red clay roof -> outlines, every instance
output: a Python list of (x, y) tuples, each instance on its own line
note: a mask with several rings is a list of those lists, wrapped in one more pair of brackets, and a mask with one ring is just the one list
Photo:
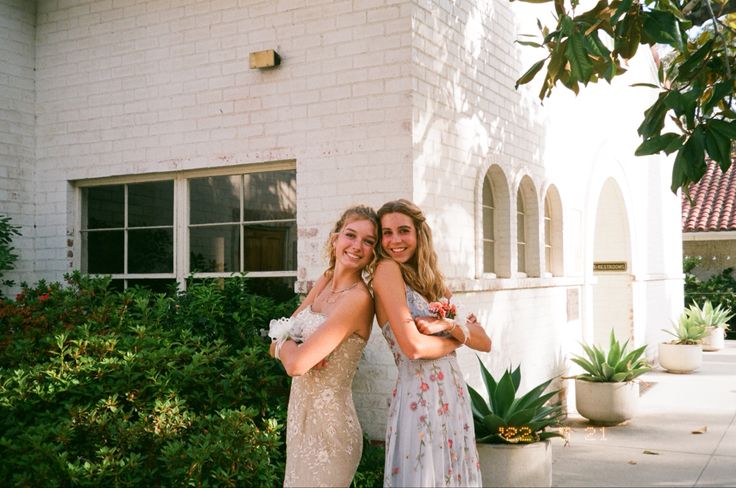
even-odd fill
[(684, 193), (681, 198), (682, 220), (682, 232), (725, 231), (731, 231), (736, 230), (736, 212), (733, 207), (736, 202), (736, 174), (734, 170), (736, 159), (724, 174), (716, 162), (707, 162), (707, 171), (699, 182), (690, 186), (688, 193), (692, 201), (692, 205)]

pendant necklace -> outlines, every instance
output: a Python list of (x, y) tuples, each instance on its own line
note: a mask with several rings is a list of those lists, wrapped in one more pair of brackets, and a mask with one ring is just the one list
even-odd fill
[(330, 286), (327, 290), (329, 293), (325, 300), (328, 303), (335, 303), (340, 297), (344, 293), (352, 289), (360, 283), (360, 279), (354, 283), (344, 288), (337, 290), (334, 289)]

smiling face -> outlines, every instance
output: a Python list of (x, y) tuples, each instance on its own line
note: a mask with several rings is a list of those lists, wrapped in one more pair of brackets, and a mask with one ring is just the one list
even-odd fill
[(374, 259), (374, 251), (377, 240), (377, 231), (373, 222), (365, 219), (348, 221), (337, 234), (333, 242), (336, 262), (348, 268), (359, 269), (365, 268)]
[(417, 232), (412, 218), (402, 213), (395, 212), (386, 214), (381, 217), (381, 245), (384, 252), (391, 258), (400, 263), (407, 263), (414, 255), (417, 249)]

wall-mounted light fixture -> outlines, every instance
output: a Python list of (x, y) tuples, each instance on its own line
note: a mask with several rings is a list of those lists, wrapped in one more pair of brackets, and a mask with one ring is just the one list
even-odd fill
[(265, 50), (263, 51), (253, 52), (249, 53), (249, 63), (251, 69), (262, 69), (271, 68), (280, 65), (281, 59), (278, 53), (273, 50)]

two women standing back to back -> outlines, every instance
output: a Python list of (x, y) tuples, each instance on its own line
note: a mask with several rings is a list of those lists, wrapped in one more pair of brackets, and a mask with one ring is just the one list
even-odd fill
[[(330, 265), (292, 316), (292, 329), (302, 342), (288, 340), (272, 343), (271, 352), (282, 361), (288, 374), (293, 376), (287, 419), (287, 462), (284, 486), (349, 486), (357, 468), (362, 453), (362, 436), (351, 394), (352, 379), (369, 336), (374, 311), (398, 367), (398, 377), (390, 407), (386, 438), (385, 486), (481, 486), (481, 482), (469, 396), (455, 356), (455, 349), (465, 344), (475, 349), (490, 351), (491, 341), (472, 315), (463, 324), (433, 317), (428, 303), (449, 296), (433, 249), (431, 232), (421, 211), (409, 201), (399, 200), (385, 204), (376, 215), (371, 208), (360, 206), (349, 208), (336, 224), (328, 241)], [(364, 277), (369, 283), (374, 265), (372, 298)], [(375, 267), (379, 253), (384, 256)]]

